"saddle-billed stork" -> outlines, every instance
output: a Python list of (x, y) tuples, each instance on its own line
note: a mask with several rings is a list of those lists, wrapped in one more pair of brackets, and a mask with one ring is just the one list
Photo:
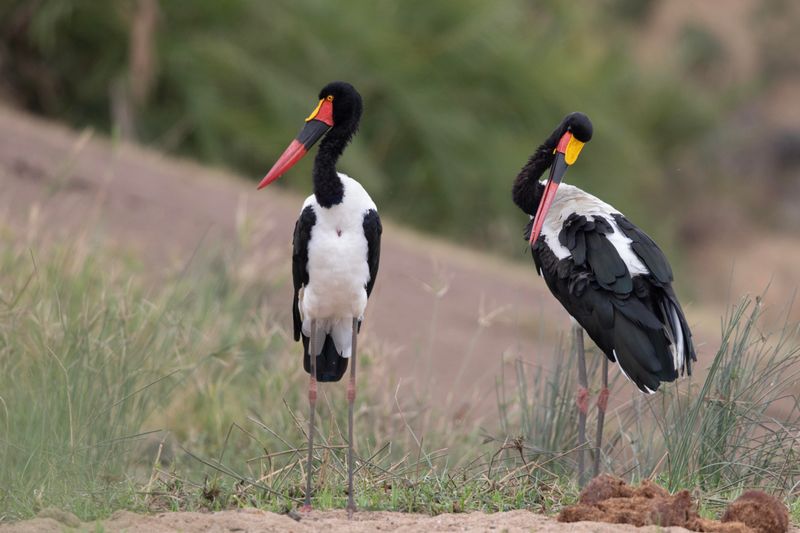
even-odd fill
[[(691, 333), (672, 286), (673, 274), (666, 257), (653, 240), (615, 208), (576, 187), (561, 183), (568, 167), (575, 162), (584, 144), (592, 138), (593, 125), (582, 112), (568, 115), (534, 153), (515, 179), (512, 192), (513, 200), (531, 219), (525, 230), (525, 238), (530, 242), (534, 265), (552, 293), (578, 324), (574, 330), (578, 362), (579, 445), (585, 444), (585, 427), (588, 408), (588, 383), (583, 345), (583, 329), (607, 357), (603, 359), (603, 385), (597, 402), (598, 412), (597, 446), (594, 469), (598, 474), (604, 415), (608, 397), (608, 360), (617, 363), (623, 374), (643, 392), (653, 394), (662, 382), (671, 382), (684, 373), (691, 374), (691, 361), (696, 360)], [(579, 453), (579, 473), (583, 483), (583, 447)], [(546, 184), (538, 179), (549, 166), (550, 173)]]
[(305, 200), (294, 230), (292, 268), (294, 287), (293, 312), (295, 341), (302, 339), (304, 349), (303, 364), (310, 377), (308, 395), (310, 405), (307, 477), (304, 510), (311, 510), (311, 480), (317, 382), (332, 382), (341, 380), (351, 359), (348, 392), (348, 514), (355, 510), (353, 483), (353, 408), (356, 391), (356, 357), (357, 335), (378, 272), (382, 226), (375, 204), (362, 186), (356, 180), (336, 171), (336, 163), (357, 130), (363, 109), (361, 96), (352, 85), (344, 82), (331, 82), (320, 91), (318, 105), (306, 120), (303, 128), (260, 183), (259, 190), (277, 179), (299, 161), (318, 140), (322, 139), (313, 167), (313, 194)]

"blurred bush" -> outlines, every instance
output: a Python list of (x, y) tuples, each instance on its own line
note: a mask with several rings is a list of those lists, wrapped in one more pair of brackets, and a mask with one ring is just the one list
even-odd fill
[[(258, 180), (288, 143), (315, 104), (318, 90), (328, 81), (342, 79), (352, 82), (365, 96), (365, 113), (361, 133), (343, 158), (339, 169), (361, 179), (382, 209), (402, 222), (476, 245), (516, 252), (524, 217), (510, 202), (510, 183), (531, 152), (568, 111), (583, 110), (595, 120), (596, 136), (567, 179), (609, 200), (653, 234), (666, 233), (662, 216), (671, 211), (663, 200), (670, 187), (662, 170), (713, 122), (712, 108), (698, 90), (663, 71), (644, 72), (631, 59), (633, 43), (624, 1), (571, 5), (551, 0), (494, 2), (474, 0), (455, 2), (364, 0), (333, 2), (322, 0), (198, 0), (191, 2), (57, 0), (5, 1), (0, 8), (0, 64), (6, 79), (5, 91), (27, 108), (82, 125), (90, 124), (131, 136), (146, 144), (236, 169)], [(302, 191), (309, 191), (310, 158), (282, 181)]]

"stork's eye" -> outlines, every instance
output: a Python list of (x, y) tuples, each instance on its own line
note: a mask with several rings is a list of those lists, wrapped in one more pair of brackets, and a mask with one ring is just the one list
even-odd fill
[(326, 100), (332, 102), (334, 99), (333, 95), (328, 95), (326, 98)]

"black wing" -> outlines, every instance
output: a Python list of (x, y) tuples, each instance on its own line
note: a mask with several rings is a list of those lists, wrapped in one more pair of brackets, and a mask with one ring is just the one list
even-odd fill
[(632, 241), (630, 246), (634, 252), (642, 261), (649, 270), (656, 280), (663, 284), (670, 284), (673, 280), (673, 273), (667, 259), (661, 250), (653, 240), (644, 232), (629, 221), (622, 214), (614, 214), (612, 217), (624, 235), (625, 235)]
[[(690, 372), (690, 359), (695, 359), (689, 329), (671, 286), (672, 274), (666, 259), (653, 241), (637, 228), (635, 238), (627, 234), (629, 227), (636, 228), (626, 220), (618, 227), (632, 240), (631, 247), (651, 273), (632, 277), (617, 250), (606, 236), (616, 231), (609, 221), (599, 216), (589, 217), (573, 214), (565, 221), (558, 241), (570, 251), (570, 257), (559, 260), (540, 236), (533, 248), (534, 260), (554, 295), (612, 361), (618, 361), (625, 374), (643, 391), (656, 391), (662, 381), (673, 381), (685, 369)], [(676, 369), (674, 347), (679, 345), (684, 349), (683, 365)]]
[(299, 341), (301, 337), (302, 327), (302, 321), (299, 310), (298, 294), (300, 289), (309, 282), (309, 277), (307, 269), (308, 257), (308, 244), (310, 240), (312, 229), (316, 222), (316, 215), (312, 206), (309, 205), (303, 209), (296, 223), (294, 232), (293, 241), (292, 269), (294, 290), (293, 307), (294, 337), (295, 341)]
[[(375, 283), (379, 266), (380, 256), (380, 247), (382, 231), (382, 225), (378, 214), (376, 210), (370, 209), (364, 216), (362, 227), (368, 244), (367, 257), (367, 261), (369, 269), (369, 279), (365, 286), (368, 298), (370, 296)], [(358, 330), (360, 334), (361, 320), (358, 321)]]
[(664, 295), (668, 301), (668, 305), (662, 305), (662, 314), (667, 314), (671, 318), (667, 322), (667, 331), (671, 341), (675, 341), (680, 330), (684, 337), (683, 342), (685, 353), (686, 372), (691, 375), (691, 361), (697, 360), (689, 328), (685, 316), (672, 287), (673, 273), (670, 265), (665, 255), (655, 242), (643, 231), (620, 214), (613, 214), (613, 218), (619, 228), (631, 241), (631, 248), (652, 274), (654, 284), (658, 285), (663, 291)]
[(380, 258), (380, 249), (382, 230), (382, 225), (378, 214), (376, 210), (370, 210), (364, 215), (363, 226), (363, 230), (368, 244), (367, 259), (370, 278), (366, 285), (367, 296), (370, 296), (377, 276)]

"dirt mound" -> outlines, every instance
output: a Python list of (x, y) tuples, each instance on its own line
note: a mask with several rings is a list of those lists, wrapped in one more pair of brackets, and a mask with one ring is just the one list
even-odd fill
[(581, 492), (579, 498), (579, 503), (587, 505), (594, 505), (602, 501), (614, 498), (621, 498), (642, 497), (647, 498), (664, 497), (668, 496), (668, 492), (664, 489), (653, 483), (648, 480), (644, 481), (639, 487), (631, 487), (623, 480), (607, 474), (603, 474), (591, 480)]
[(650, 525), (673, 526), (686, 526), (692, 511), (692, 504), (687, 490), (670, 497), (666, 490), (647, 480), (638, 487), (630, 486), (622, 480), (606, 473), (592, 480), (581, 492), (578, 504), (564, 509), (559, 515), (558, 520), (564, 522), (573, 522), (590, 520), (613, 523), (623, 523), (638, 526)]
[(592, 480), (581, 492), (578, 504), (564, 508), (558, 516), (560, 522), (594, 521), (638, 526), (655, 525), (663, 527), (678, 526), (694, 531), (728, 533), (747, 533), (752, 532), (775, 533), (788, 531), (788, 513), (780, 501), (760, 491), (747, 492), (729, 506), (720, 522), (701, 518), (687, 489), (671, 495), (663, 488), (647, 480), (637, 487), (632, 487), (619, 478), (604, 474)]
[(788, 531), (789, 525), (788, 511), (780, 500), (761, 491), (747, 491), (729, 505), (722, 517), (722, 522), (742, 522), (758, 533), (782, 533)]

